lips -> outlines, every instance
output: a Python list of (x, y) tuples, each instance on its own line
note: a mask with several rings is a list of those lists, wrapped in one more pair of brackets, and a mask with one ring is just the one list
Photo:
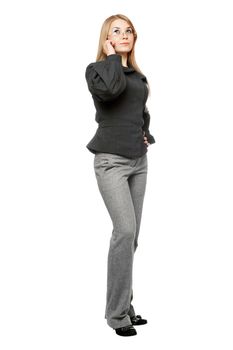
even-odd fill
[(120, 43), (120, 45), (129, 45), (129, 42), (122, 42), (124, 43)]

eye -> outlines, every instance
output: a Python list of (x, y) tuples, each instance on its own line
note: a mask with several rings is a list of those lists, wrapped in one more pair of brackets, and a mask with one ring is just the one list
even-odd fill
[(115, 29), (113, 32), (113, 33), (120, 34), (120, 30), (119, 29)]
[(133, 32), (131, 28), (130, 28), (126, 30), (127, 35), (128, 34), (132, 34)]

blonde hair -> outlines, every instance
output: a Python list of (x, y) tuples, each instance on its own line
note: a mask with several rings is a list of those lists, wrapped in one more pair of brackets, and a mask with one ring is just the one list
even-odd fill
[(119, 19), (125, 20), (130, 26), (132, 28), (134, 37), (134, 42), (133, 47), (131, 51), (128, 55), (128, 59), (127, 60), (129, 65), (130, 65), (137, 71), (142, 74), (143, 74), (139, 68), (136, 62), (135, 55), (135, 51), (134, 49), (137, 38), (137, 33), (132, 23), (129, 18), (124, 15), (120, 14), (116, 14), (109, 17), (105, 20), (102, 26), (100, 34), (98, 50), (96, 60), (97, 61), (105, 60), (107, 56), (104, 52), (103, 49), (103, 45), (106, 40), (111, 24), (114, 20)]

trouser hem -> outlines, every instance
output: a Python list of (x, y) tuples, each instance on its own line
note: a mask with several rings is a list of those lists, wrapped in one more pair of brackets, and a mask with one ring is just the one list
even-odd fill
[(129, 316), (128, 316), (123, 319), (124, 320), (119, 321), (115, 321), (109, 320), (107, 318), (107, 323), (111, 328), (115, 329), (128, 326), (128, 325), (132, 325), (132, 323)]

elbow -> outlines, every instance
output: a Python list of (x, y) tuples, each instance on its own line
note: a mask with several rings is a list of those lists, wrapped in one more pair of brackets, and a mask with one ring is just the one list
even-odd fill
[(124, 79), (125, 80), (117, 81), (114, 85), (109, 87), (108, 90), (108, 98), (109, 100), (113, 100), (120, 96), (122, 94), (126, 87), (126, 80)]
[(123, 83), (123, 84), (116, 86), (107, 88), (105, 91), (100, 91), (97, 93), (96, 94), (102, 102), (107, 102), (112, 101), (116, 99), (122, 94), (126, 87), (126, 82)]

